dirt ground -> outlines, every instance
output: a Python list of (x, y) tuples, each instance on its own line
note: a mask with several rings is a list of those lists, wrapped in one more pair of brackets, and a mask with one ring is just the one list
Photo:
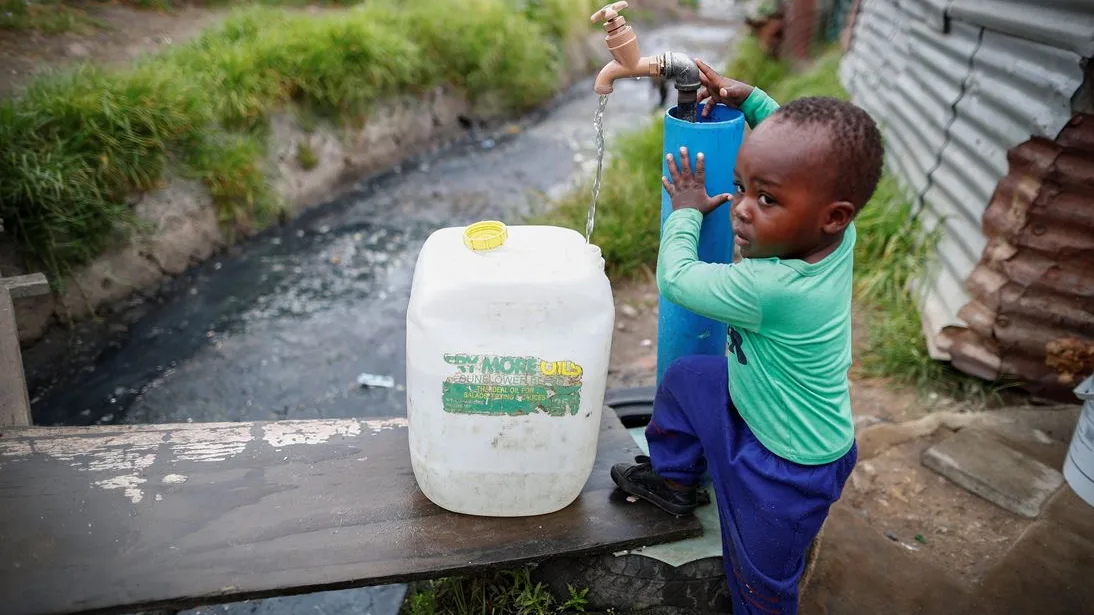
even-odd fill
[[(920, 456), (927, 447), (953, 433), (943, 427), (932, 435), (901, 442), (883, 442), (866, 446), (860, 439), (860, 461), (837, 507), (863, 520), (874, 533), (887, 537), (892, 548), (907, 551), (913, 560), (927, 560), (964, 586), (976, 583), (1032, 523), (1012, 514), (968, 492), (921, 465)], [(651, 386), (655, 379), (656, 355), (657, 295), (652, 280), (616, 287), (617, 328), (613, 342), (609, 387)], [(961, 410), (961, 404), (940, 398), (928, 399), (884, 381), (856, 378), (853, 372), (851, 395), (858, 429), (882, 423), (901, 423), (925, 417), (932, 410)]]
[(57, 34), (44, 34), (39, 32), (0, 30), (0, 96), (12, 95), (27, 84), (36, 73), (86, 62), (107, 66), (122, 64), (194, 38), (204, 28), (222, 20), (229, 10), (219, 8), (181, 7), (170, 12), (136, 9), (124, 6), (94, 2), (85, 4), (72, 3), (94, 23), (74, 31)]

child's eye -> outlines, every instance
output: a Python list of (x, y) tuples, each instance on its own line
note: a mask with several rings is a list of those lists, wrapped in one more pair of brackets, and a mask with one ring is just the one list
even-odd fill
[(775, 199), (769, 195), (765, 194), (761, 194), (758, 200), (762, 205), (766, 206), (770, 206), (776, 203)]
[(742, 183), (738, 181), (735, 181), (734, 184), (737, 194), (743, 194), (745, 193), (745, 189)]

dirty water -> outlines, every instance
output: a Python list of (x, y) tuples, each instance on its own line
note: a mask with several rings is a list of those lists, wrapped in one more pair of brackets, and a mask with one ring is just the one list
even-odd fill
[[(80, 335), (39, 345), (25, 353), (35, 422), (44, 425), (70, 425), (397, 416), (404, 414), (405, 313), (415, 257), (423, 241), (434, 229), (492, 218), (515, 224), (596, 171), (596, 146), (591, 120), (598, 102), (589, 79), (575, 86), (561, 104), (518, 132), (482, 137), (431, 157), (423, 158), (358, 186), (351, 193), (253, 239), (171, 281), (105, 325), (82, 328)], [(690, 24), (639, 32), (646, 54), (672, 49), (707, 58), (724, 58), (732, 33), (731, 26)], [(609, 149), (614, 135), (653, 120), (658, 95), (647, 79), (619, 81), (603, 118)], [(363, 374), (394, 378), (395, 387), (360, 387), (356, 380)], [(65, 344), (65, 361), (56, 361), (57, 344)]]
[[(474, 136), (465, 143), (405, 164), (382, 176), (366, 180), (348, 194), (239, 245), (139, 298), (105, 322), (82, 325), (75, 334), (54, 335), (25, 353), (35, 423), (42, 425), (120, 424), (405, 416), (405, 316), (414, 262), (424, 239), (435, 229), (491, 218), (514, 224), (594, 175), (597, 162), (592, 118), (598, 103), (590, 78), (576, 86), (542, 117), (498, 134)], [(202, 608), (188, 613), (395, 613), (403, 588), (374, 588)], [(680, 51), (721, 65), (734, 35), (733, 25), (712, 23), (638, 29), (644, 54)], [(657, 92), (646, 79), (619, 81), (603, 115), (608, 150), (614, 136), (660, 117)], [(357, 380), (365, 373), (364, 381), (382, 386), (360, 386)], [(659, 203), (651, 203), (650, 215), (657, 215)]]

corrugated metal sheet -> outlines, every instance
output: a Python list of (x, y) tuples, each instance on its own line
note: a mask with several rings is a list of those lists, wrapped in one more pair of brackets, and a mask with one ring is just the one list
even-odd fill
[[(980, 42), (980, 30), (964, 24), (955, 24), (948, 36), (941, 37), (926, 24), (914, 22), (907, 25), (912, 43), (908, 69), (898, 77), (895, 90), (887, 110), (887, 140), (890, 144), (890, 163), (908, 184), (916, 195), (924, 195), (929, 185), (929, 176), (936, 169), (946, 138), (947, 130), (954, 120), (954, 107), (962, 96), (969, 70), (969, 61)], [(930, 44), (937, 37), (940, 44)]]
[(1034, 3), (1027, 0), (952, 0), (947, 10), (948, 15), (955, 19), (979, 25), (989, 30), (1010, 35), (1020, 39), (1039, 42), (1086, 57), (1094, 57), (1094, 4), (1089, 0), (1038, 0)]
[(894, 77), (895, 70), (892, 63), (896, 54), (885, 51), (898, 28), (899, 15), (893, 3), (873, 0), (864, 0), (860, 7), (860, 13), (857, 18), (852, 46), (841, 66), (843, 86), (855, 95), (855, 102), (876, 117), (881, 117), (885, 106), (880, 96), (885, 90), (885, 81), (890, 80)]
[(1009, 172), (998, 186), (984, 215), (984, 229), (989, 243), (968, 281), (975, 298), (959, 311), (968, 328), (947, 331), (953, 363), (960, 369), (989, 379), (1012, 374), (1047, 391), (1065, 395), (1091, 366), (1074, 363), (1074, 357), (1090, 356), (1094, 349), (1094, 146), (1094, 114), (1078, 114), (1054, 141), (1036, 137), (1013, 149), (1009, 156)]
[(940, 19), (941, 7), (930, 0), (903, 0), (899, 2), (881, 2), (867, 0), (861, 5), (851, 48), (841, 65), (841, 81), (846, 89), (854, 95), (856, 102), (886, 125), (887, 161), (904, 187), (918, 197), (925, 193), (929, 173), (936, 165), (945, 138), (945, 130), (952, 120), (953, 106), (961, 95), (970, 60), (979, 42), (980, 29), (969, 26), (959, 26), (937, 43), (928, 41), (939, 36), (924, 19)]
[(1001, 0), (864, 0), (857, 17), (851, 45), (841, 68), (841, 80), (855, 101), (877, 117), (885, 135), (889, 166), (917, 205), (926, 229), (941, 229), (937, 262), (922, 287), (924, 326), (935, 358), (949, 359), (948, 343), (954, 336), (938, 336), (943, 330), (968, 324), (959, 314), (971, 298), (965, 284), (989, 244), (982, 230), (982, 217), (995, 187), (1007, 171), (1007, 151), (1035, 135), (1054, 138), (1072, 115), (1076, 93), (1083, 84), (1083, 66), (1094, 41), (1094, 2), (1090, 0), (1052, 0), (1036, 3)]

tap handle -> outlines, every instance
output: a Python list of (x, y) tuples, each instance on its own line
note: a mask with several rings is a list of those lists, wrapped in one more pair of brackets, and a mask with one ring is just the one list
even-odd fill
[(590, 18), (591, 23), (600, 21), (607, 22), (619, 17), (619, 11), (629, 7), (629, 3), (624, 0), (606, 5), (595, 13)]

